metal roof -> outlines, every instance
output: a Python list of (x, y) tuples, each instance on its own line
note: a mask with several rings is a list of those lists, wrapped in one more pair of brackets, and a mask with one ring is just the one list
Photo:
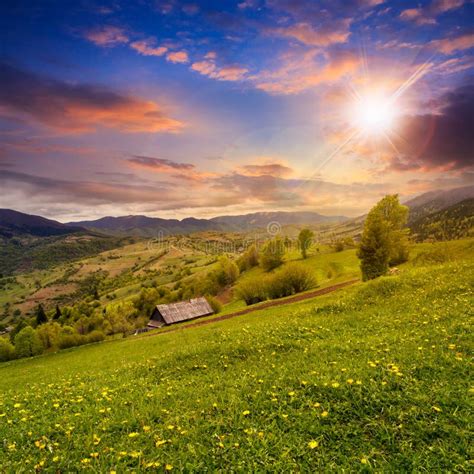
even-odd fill
[(213, 314), (214, 312), (204, 296), (186, 301), (169, 304), (162, 304), (155, 306), (163, 318), (166, 324), (171, 324), (204, 316)]

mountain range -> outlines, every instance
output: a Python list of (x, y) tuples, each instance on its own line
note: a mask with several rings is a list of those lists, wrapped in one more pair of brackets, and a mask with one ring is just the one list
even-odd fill
[[(248, 231), (253, 229), (264, 228), (271, 224), (277, 226), (348, 222), (353, 221), (362, 226), (363, 218), (350, 219), (343, 216), (327, 216), (314, 212), (260, 212), (242, 215), (230, 216), (221, 216), (208, 219), (186, 218), (182, 220), (172, 219), (166, 219), (136, 215), (116, 217), (104, 217), (96, 220), (73, 222), (63, 224), (53, 220), (8, 209), (0, 209), (0, 236), (9, 237), (20, 235), (30, 235), (40, 237), (65, 235), (79, 232), (90, 231), (113, 236), (156, 237), (160, 235), (181, 234), (188, 234), (193, 232), (213, 230), (218, 231)], [(430, 214), (436, 213), (467, 199), (474, 198), (474, 186), (466, 186), (445, 191), (430, 191), (405, 202), (410, 209), (409, 226)]]

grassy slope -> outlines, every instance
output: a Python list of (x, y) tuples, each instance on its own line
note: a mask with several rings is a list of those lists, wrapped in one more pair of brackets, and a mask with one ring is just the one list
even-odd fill
[[(0, 366), (0, 460), (5, 471), (31, 470), (39, 462), (46, 471), (72, 471), (88, 466), (94, 471), (137, 469), (169, 464), (180, 470), (286, 470), (381, 469), (386, 470), (469, 471), (468, 456), (471, 399), (469, 356), (472, 350), (472, 318), (473, 242), (469, 241), (438, 248), (449, 250), (449, 262), (424, 268), (422, 258), (403, 268), (399, 276), (385, 278), (304, 303), (272, 308), (220, 323), (161, 336), (136, 338), (99, 344), (27, 360), (11, 362)], [(419, 246), (414, 255), (428, 251), (435, 246)], [(319, 444), (312, 450), (310, 444), (313, 440)]]

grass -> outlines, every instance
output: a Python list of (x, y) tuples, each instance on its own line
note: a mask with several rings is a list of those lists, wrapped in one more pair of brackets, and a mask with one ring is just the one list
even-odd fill
[(100, 343), (26, 360), (13, 361), (0, 366), (0, 464), (4, 472), (72, 472), (85, 469), (90, 472), (167, 470), (184, 471), (376, 471), (473, 472), (469, 453), (472, 422), (472, 295), (473, 276), (472, 241), (451, 244), (451, 260), (435, 265), (407, 264), (397, 276), (386, 277), (326, 296), (287, 306), (270, 308), (230, 320), (174, 333)]

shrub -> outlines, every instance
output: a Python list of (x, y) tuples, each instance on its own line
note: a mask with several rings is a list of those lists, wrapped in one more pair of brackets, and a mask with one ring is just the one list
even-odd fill
[(299, 234), (298, 237), (298, 243), (300, 250), (302, 254), (302, 258), (305, 259), (307, 258), (307, 251), (311, 245), (314, 237), (314, 233), (309, 229), (302, 229)]
[(274, 274), (267, 281), (267, 294), (273, 299), (287, 296), (305, 291), (315, 286), (316, 281), (311, 271), (302, 265), (297, 263), (291, 263)]
[(15, 355), (15, 351), (14, 347), (7, 339), (0, 337), (0, 362), (4, 362), (13, 359)]
[(235, 262), (231, 260), (225, 255), (219, 258), (219, 267), (217, 270), (216, 279), (220, 286), (224, 287), (235, 282), (239, 275), (239, 269)]
[(238, 285), (235, 291), (238, 298), (243, 299), (247, 305), (254, 304), (268, 299), (267, 292), (267, 287), (266, 278), (259, 277), (245, 280)]
[(39, 337), (37, 333), (33, 328), (28, 326), (22, 329), (15, 337), (15, 352), (18, 357), (29, 357), (37, 355), (43, 353), (43, 346)]
[(105, 336), (103, 332), (99, 330), (95, 330), (93, 331), (87, 335), (85, 339), (86, 339), (87, 343), (93, 343), (103, 341), (105, 338)]
[(206, 298), (208, 302), (212, 309), (216, 314), (222, 311), (222, 303), (212, 296), (208, 295), (210, 296), (206, 296)]
[(285, 247), (283, 242), (280, 237), (275, 237), (267, 242), (263, 247), (260, 256), (260, 265), (264, 270), (269, 271), (279, 266), (283, 263), (283, 259), (285, 252)]

